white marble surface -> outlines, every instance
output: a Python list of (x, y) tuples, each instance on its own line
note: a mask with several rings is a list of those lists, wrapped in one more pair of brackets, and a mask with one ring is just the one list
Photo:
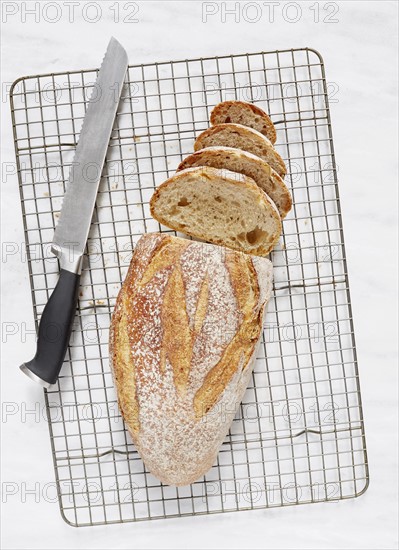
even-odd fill
[[(97, 67), (110, 34), (116, 36), (126, 47), (131, 63), (307, 46), (318, 49), (324, 57), (328, 79), (338, 84), (338, 102), (331, 105), (358, 351), (371, 477), (370, 489), (360, 499), (332, 504), (307, 506), (75, 530), (64, 523), (52, 498), (53, 472), (47, 426), (43, 414), (43, 391), (21, 375), (17, 366), (34, 351), (34, 335), (23, 333), (33, 329), (27, 266), (17, 253), (2, 260), (2, 314), (3, 346), (1, 372), (3, 408), (2, 437), (2, 481), (15, 489), (15, 495), (3, 495), (2, 528), (3, 549), (134, 548), (330, 548), (389, 549), (397, 547), (397, 352), (396, 283), (397, 247), (396, 82), (397, 2), (348, 2), (338, 2), (337, 23), (324, 23), (326, 2), (319, 2), (321, 22), (314, 22), (314, 2), (300, 2), (302, 14), (296, 23), (284, 21), (285, 2), (276, 4), (274, 22), (269, 21), (266, 3), (260, 2), (260, 19), (255, 24), (244, 20), (255, 17), (241, 2), (239, 22), (229, 15), (224, 23), (221, 19), (222, 4), (212, 3), (208, 9), (219, 12), (202, 22), (202, 2), (139, 2), (138, 23), (114, 22), (109, 6), (115, 3), (101, 2), (102, 18), (94, 24), (82, 19), (83, 1), (76, 9), (75, 23), (69, 23), (66, 2), (59, 2), (63, 15), (58, 23), (46, 23), (44, 11), (37, 22), (30, 15), (22, 22), (23, 5), (32, 9), (32, 2), (2, 2), (2, 10), (19, 11), (2, 24), (2, 89), (1, 146), (3, 175), (2, 182), (2, 242), (23, 243), (23, 234), (16, 175), (4, 176), (14, 161), (9, 105), (3, 94), (7, 84), (22, 75)], [(119, 2), (121, 18), (128, 13), (127, 3)], [(37, 410), (23, 422), (24, 408)], [(36, 487), (36, 495), (23, 493)], [(47, 19), (55, 17), (55, 12), (48, 11)]]

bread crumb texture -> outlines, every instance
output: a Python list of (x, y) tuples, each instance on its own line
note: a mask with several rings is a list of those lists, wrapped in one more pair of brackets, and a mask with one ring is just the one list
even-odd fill
[(256, 184), (253, 179), (241, 174), (227, 170), (201, 166), (182, 170), (164, 182), (154, 194), (150, 202), (152, 216), (164, 225), (192, 236), (250, 254), (264, 256), (270, 253), (281, 234), (281, 221), (277, 208), (269, 198)]
[(198, 151), (186, 157), (179, 165), (177, 171), (192, 167), (208, 166), (220, 169), (225, 169), (242, 174), (253, 179), (260, 189), (264, 191), (275, 204), (282, 220), (292, 208), (292, 202), (291, 195), (283, 180), (278, 174), (267, 162), (251, 153), (232, 147), (212, 146)]
[(255, 129), (240, 124), (230, 123), (223, 123), (212, 126), (201, 133), (195, 141), (194, 146), (195, 151), (213, 146), (226, 146), (244, 150), (249, 152), (259, 157), (264, 160), (283, 178), (288, 173), (284, 162), (269, 139)]

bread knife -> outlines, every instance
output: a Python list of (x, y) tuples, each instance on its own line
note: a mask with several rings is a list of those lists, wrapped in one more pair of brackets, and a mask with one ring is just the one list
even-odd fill
[(79, 284), (83, 258), (92, 218), (102, 171), (120, 99), (128, 64), (126, 51), (116, 39), (111, 38), (88, 104), (70, 173), (59, 219), (54, 235), (51, 250), (59, 259), (60, 271), (58, 282), (43, 311), (39, 324), (36, 353), (33, 359), (20, 366), (21, 370), (32, 379), (47, 388), (57, 381), (64, 360), (70, 337), (78, 300)]

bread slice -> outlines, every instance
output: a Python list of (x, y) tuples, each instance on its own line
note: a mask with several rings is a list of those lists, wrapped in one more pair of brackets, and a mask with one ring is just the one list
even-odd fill
[(196, 166), (210, 166), (216, 168), (225, 168), (232, 171), (240, 173), (252, 178), (263, 191), (270, 197), (277, 207), (281, 218), (285, 217), (292, 207), (292, 201), (290, 192), (281, 177), (261, 158), (242, 150), (230, 147), (215, 147), (206, 148), (198, 151), (185, 158), (180, 164), (177, 171)]
[(230, 427), (250, 379), (264, 320), (264, 312), (272, 290), (272, 264), (268, 259), (251, 256), (212, 245), (163, 234), (145, 234), (137, 243), (126, 278), (117, 299), (111, 322), (109, 346), (110, 363), (121, 413), (137, 450), (149, 471), (165, 484), (181, 486), (196, 482), (215, 464), (220, 447)]
[(270, 140), (273, 145), (276, 141), (276, 130), (269, 116), (260, 108), (253, 104), (241, 101), (236, 101), (232, 100), (219, 103), (212, 111), (210, 117), (210, 121), (212, 125), (215, 125), (223, 123), (235, 123), (250, 127), (258, 131), (264, 135)]
[(194, 144), (194, 150), (197, 151), (212, 146), (227, 146), (242, 149), (258, 156), (264, 160), (283, 178), (287, 172), (284, 162), (271, 143), (268, 139), (256, 130), (239, 124), (226, 123), (213, 126), (202, 132), (197, 138)]
[(281, 221), (276, 207), (266, 194), (260, 189), (252, 179), (242, 174), (210, 167), (195, 167), (180, 171), (160, 185), (150, 200), (151, 215), (162, 224), (191, 236), (247, 253), (262, 256), (268, 255), (278, 240), (281, 233)]

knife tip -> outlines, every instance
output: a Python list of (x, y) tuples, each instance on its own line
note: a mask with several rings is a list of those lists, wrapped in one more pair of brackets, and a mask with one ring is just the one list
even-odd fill
[(117, 39), (113, 36), (111, 36), (108, 46), (108, 50), (115, 48), (120, 50), (120, 54), (121, 52), (124, 56), (126, 60), (126, 65), (128, 62), (128, 58), (127, 53), (125, 49)]

